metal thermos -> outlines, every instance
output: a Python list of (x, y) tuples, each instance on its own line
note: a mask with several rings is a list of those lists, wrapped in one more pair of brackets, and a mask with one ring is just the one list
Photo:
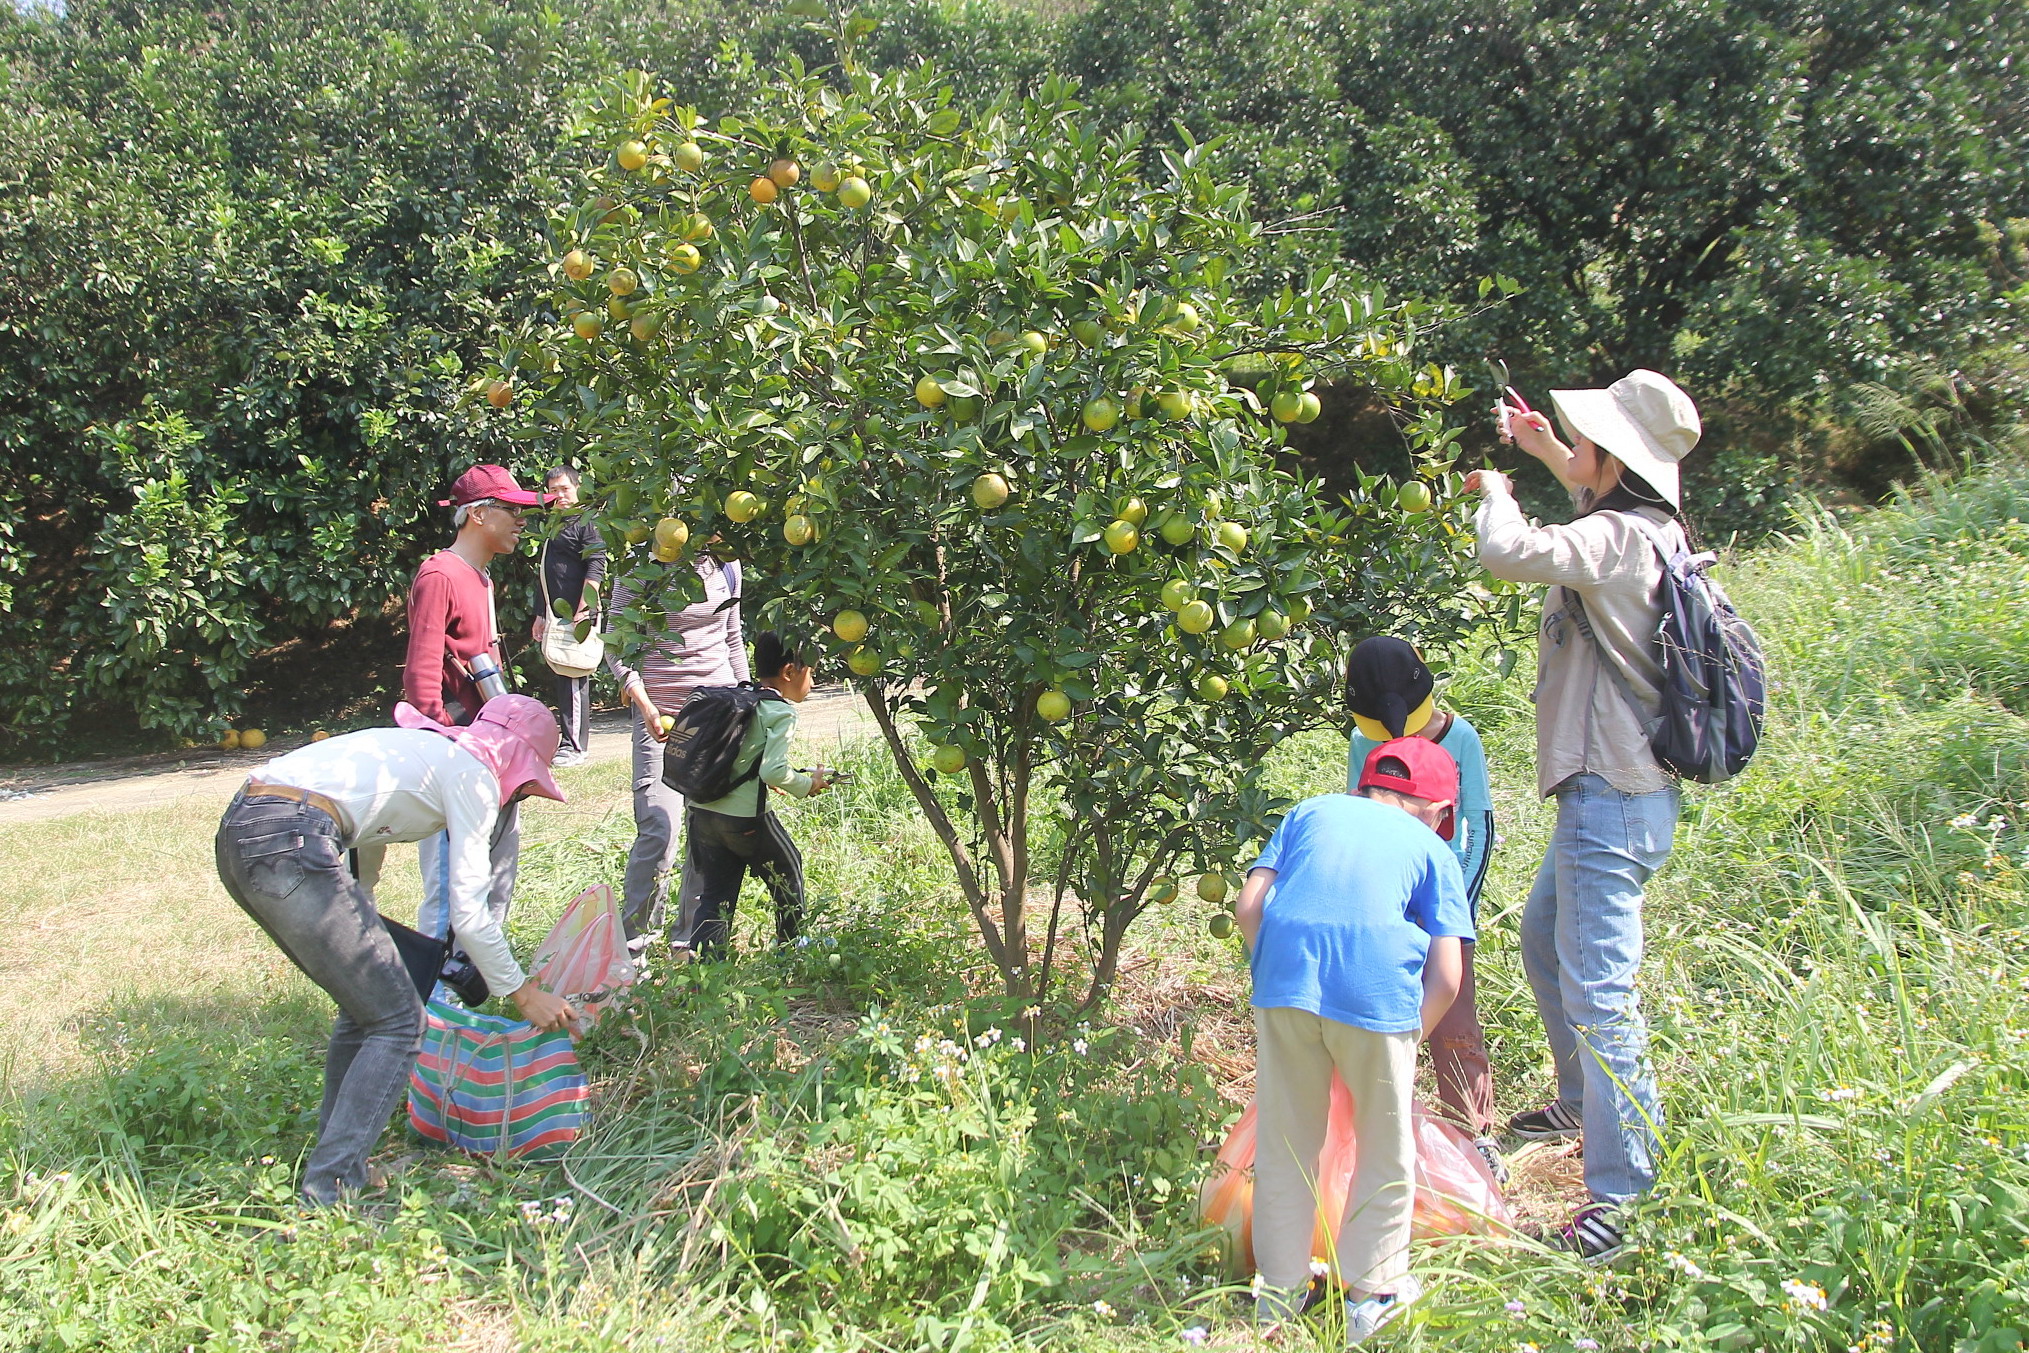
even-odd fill
[(474, 658), (471, 665), (472, 676), (482, 696), (488, 700), (507, 694), (507, 685), (501, 668), (490, 653), (482, 653)]

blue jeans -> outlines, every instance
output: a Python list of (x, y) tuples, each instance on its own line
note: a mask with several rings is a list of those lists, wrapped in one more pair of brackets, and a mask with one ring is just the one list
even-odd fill
[(326, 1056), (326, 1077), (315, 1146), (305, 1166), (301, 1187), (306, 1202), (327, 1206), (366, 1186), (366, 1160), (404, 1094), (421, 1046), (424, 1027), (422, 1003), (368, 892), (349, 872), (339, 827), (324, 811), (303, 803), (241, 794), (228, 806), (216, 837), (216, 862), (227, 891), (298, 967), (333, 998), (339, 1008)]
[(1624, 794), (1597, 775), (1583, 772), (1557, 786), (1555, 831), (1526, 904), (1521, 924), (1522, 955), (1555, 1064), (1559, 1105), (1583, 1122), (1585, 1186), (1595, 1203), (1622, 1204), (1653, 1187), (1657, 1134), (1662, 1122), (1654, 1075), (1647, 1058), (1648, 1033), (1634, 985), (1643, 954), (1643, 887), (1669, 856), (1681, 799), (1674, 788), (1646, 794)]

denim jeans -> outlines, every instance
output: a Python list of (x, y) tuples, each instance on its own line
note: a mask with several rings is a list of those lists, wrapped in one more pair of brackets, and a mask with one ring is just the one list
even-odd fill
[(338, 825), (321, 809), (288, 800), (241, 796), (227, 808), (216, 837), (216, 862), (227, 891), (298, 967), (337, 1002), (339, 1009), (328, 1048), (317, 1142), (304, 1169), (301, 1187), (306, 1201), (326, 1206), (365, 1186), (367, 1159), (403, 1094), (421, 1046), (424, 1028), (422, 1003), (368, 892), (349, 872)]
[(1526, 904), (1521, 924), (1522, 955), (1555, 1064), (1559, 1105), (1583, 1121), (1585, 1186), (1595, 1203), (1620, 1204), (1646, 1192), (1655, 1180), (1656, 1131), (1663, 1125), (1654, 1076), (1647, 1057), (1648, 1033), (1634, 985), (1643, 954), (1643, 887), (1669, 856), (1681, 800), (1675, 788), (1644, 794), (1624, 794), (1597, 775), (1583, 772), (1555, 789), (1557, 816), (1552, 840)]

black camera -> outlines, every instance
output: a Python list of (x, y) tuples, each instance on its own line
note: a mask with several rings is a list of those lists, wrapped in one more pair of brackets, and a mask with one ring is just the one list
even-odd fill
[(446, 954), (439, 976), (441, 983), (455, 994), (467, 1008), (477, 1009), (490, 998), (490, 989), (485, 977), (462, 950), (453, 949)]

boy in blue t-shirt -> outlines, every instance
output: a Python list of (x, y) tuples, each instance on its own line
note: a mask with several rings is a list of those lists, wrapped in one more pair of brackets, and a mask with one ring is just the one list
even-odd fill
[[(1347, 666), (1347, 700), (1356, 728), (1350, 747), (1348, 793), (1353, 792), (1362, 767), (1375, 747), (1396, 737), (1415, 736), (1435, 742), (1451, 756), (1458, 769), (1457, 829), (1451, 843), (1463, 870), (1468, 905), (1475, 922), (1493, 840), (1493, 806), (1485, 754), (1478, 731), (1463, 717), (1434, 703), (1434, 678), (1411, 644), (1393, 637), (1371, 637), (1356, 645)], [(1493, 1077), (1477, 1007), (1473, 941), (1464, 944), (1460, 990), (1446, 1017), (1429, 1036), (1430, 1054), (1438, 1097), (1446, 1116), (1473, 1135), (1477, 1148), (1498, 1181), (1505, 1182), (1507, 1171), (1496, 1137)]]
[(1368, 756), (1355, 795), (1322, 795), (1296, 805), (1275, 831), (1241, 889), (1235, 913), (1251, 954), (1258, 1065), (1253, 1239), (1264, 1288), (1257, 1300), (1257, 1321), (1270, 1324), (1298, 1310), (1310, 1277), (1316, 1170), (1326, 1131), (1332, 1070), (1337, 1069), (1355, 1103), (1356, 1167), (1333, 1260), (1351, 1292), (1347, 1307), (1348, 1340), (1363, 1340), (1418, 1298), (1422, 1285), (1407, 1271), (1415, 1184), (1412, 1099), (1417, 1044), (1440, 1020), (1458, 990), (1461, 942), (1475, 936), (1458, 860), (1445, 843), (1453, 835), (1458, 770), (1447, 753), (1431, 741), (1412, 737), (1386, 742)]

